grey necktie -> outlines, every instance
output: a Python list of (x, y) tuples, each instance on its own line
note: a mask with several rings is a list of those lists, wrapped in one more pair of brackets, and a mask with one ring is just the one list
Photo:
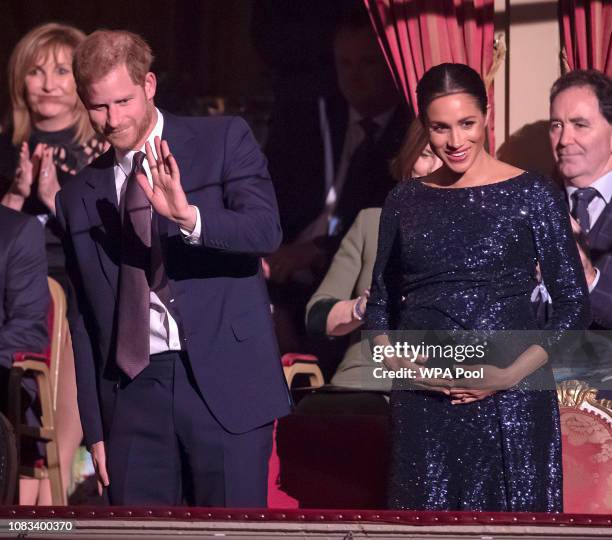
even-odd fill
[(150, 317), (150, 289), (148, 277), (151, 267), (151, 204), (136, 179), (136, 173), (144, 170), (142, 166), (145, 154), (138, 151), (134, 156), (132, 170), (126, 181), (126, 188), (122, 202), (122, 222), (121, 259), (119, 285), (119, 298), (116, 363), (124, 373), (132, 379), (138, 375), (149, 363)]
[(596, 197), (598, 193), (596, 189), (591, 187), (586, 188), (578, 188), (572, 195), (574, 202), (572, 212), (572, 216), (577, 220), (580, 225), (582, 230), (585, 234), (589, 233), (591, 226), (588, 210), (589, 203)]

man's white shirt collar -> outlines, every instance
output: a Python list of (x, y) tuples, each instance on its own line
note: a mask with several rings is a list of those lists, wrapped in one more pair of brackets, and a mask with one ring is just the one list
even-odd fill
[[(589, 187), (595, 188), (599, 194), (605, 201), (606, 204), (609, 204), (612, 197), (612, 170), (611, 170), (593, 182)], [(567, 185), (566, 188), (566, 192), (569, 200), (571, 201), (573, 193), (579, 188)]]

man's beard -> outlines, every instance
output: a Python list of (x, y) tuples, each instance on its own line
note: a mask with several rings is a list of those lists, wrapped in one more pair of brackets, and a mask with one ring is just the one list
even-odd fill
[(133, 150), (140, 149), (141, 145), (145, 136), (151, 127), (151, 123), (153, 115), (153, 105), (147, 107), (145, 115), (142, 117), (141, 121), (134, 124), (130, 127), (135, 127), (134, 135), (128, 140), (121, 139), (113, 140), (113, 133), (110, 134), (105, 137), (110, 144), (119, 151), (126, 152)]

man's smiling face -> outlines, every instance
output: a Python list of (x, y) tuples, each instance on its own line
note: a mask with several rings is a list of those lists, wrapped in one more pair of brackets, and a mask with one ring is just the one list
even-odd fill
[(589, 86), (579, 86), (565, 89), (555, 97), (550, 107), (550, 138), (552, 150), (560, 173), (568, 184), (578, 187), (586, 187), (612, 169), (612, 126), (601, 113), (597, 97)]

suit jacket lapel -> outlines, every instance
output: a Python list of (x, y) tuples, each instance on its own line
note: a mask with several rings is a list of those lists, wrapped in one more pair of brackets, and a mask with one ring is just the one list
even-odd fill
[[(586, 238), (590, 253), (591, 260), (593, 264), (597, 265), (599, 261), (604, 255), (609, 254), (612, 247), (612, 200), (611, 203), (607, 204), (588, 234)], [(567, 195), (567, 190), (563, 187), (563, 193), (567, 204), (568, 212), (570, 208), (569, 199)]]
[(88, 175), (85, 182), (90, 189), (85, 191), (83, 199), (90, 225), (89, 232), (96, 247), (101, 267), (104, 274), (116, 297), (117, 296), (120, 255), (121, 221), (118, 206), (114, 174), (114, 153), (111, 149), (87, 169)]
[(612, 245), (612, 203), (606, 205), (603, 211), (590, 231), (587, 238), (593, 261), (595, 265), (603, 254), (604, 255), (609, 252)]

